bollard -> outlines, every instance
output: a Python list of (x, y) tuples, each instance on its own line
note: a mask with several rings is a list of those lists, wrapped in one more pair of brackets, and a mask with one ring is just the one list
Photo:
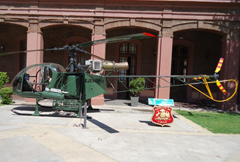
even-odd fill
[(86, 129), (88, 127), (86, 127), (87, 113), (87, 102), (85, 102), (84, 105), (84, 123), (83, 128)]

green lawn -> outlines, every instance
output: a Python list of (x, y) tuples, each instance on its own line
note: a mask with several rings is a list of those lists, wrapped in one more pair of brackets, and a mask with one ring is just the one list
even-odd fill
[(240, 114), (231, 113), (227, 113), (209, 112), (204, 112), (192, 111), (174, 110), (175, 111), (181, 115), (194, 122), (200, 125), (205, 128), (214, 133), (237, 134), (240, 134)]

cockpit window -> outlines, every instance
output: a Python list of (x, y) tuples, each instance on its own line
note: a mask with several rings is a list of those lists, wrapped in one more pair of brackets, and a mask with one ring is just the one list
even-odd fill
[(16, 91), (20, 91), (21, 89), (22, 77), (18, 76), (16, 76), (13, 80), (12, 84), (13, 88), (14, 93)]
[[(27, 70), (24, 75), (24, 80), (23, 85), (29, 86), (35, 91), (43, 91), (48, 84), (50, 83), (52, 76), (52, 71), (49, 67), (49, 66), (42, 65), (40, 66), (34, 66), (28, 69)], [(26, 88), (25, 91), (29, 91), (31, 90)], [(23, 90), (24, 92), (24, 89)]]
[(61, 72), (59, 73), (65, 72), (65, 69), (60, 65), (52, 63), (45, 63), (43, 64), (39, 64), (32, 66), (34, 65), (24, 68), (26, 69), (21, 70), (13, 80), (12, 84), (14, 89), (14, 91), (29, 91), (33, 92), (40, 91), (44, 91), (45, 89), (50, 83), (52, 79), (53, 72)]
[(65, 72), (65, 68), (58, 64), (56, 64), (52, 63), (51, 66), (52, 67), (54, 71), (59, 72)]
[(23, 86), (22, 91), (28, 91), (35, 92), (37, 91), (33, 88), (33, 84), (29, 82), (30, 76), (29, 74), (24, 74), (23, 82)]

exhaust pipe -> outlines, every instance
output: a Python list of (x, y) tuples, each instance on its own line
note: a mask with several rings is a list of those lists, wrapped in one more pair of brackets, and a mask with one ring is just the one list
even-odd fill
[(102, 68), (106, 71), (113, 71), (124, 70), (128, 70), (129, 66), (128, 67), (128, 62), (115, 63), (114, 61), (106, 61), (102, 63)]

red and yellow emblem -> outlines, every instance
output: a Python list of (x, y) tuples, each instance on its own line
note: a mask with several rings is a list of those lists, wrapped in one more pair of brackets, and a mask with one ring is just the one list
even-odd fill
[(157, 106), (153, 108), (153, 113), (154, 113), (152, 117), (152, 122), (155, 124), (163, 126), (164, 125), (169, 124), (173, 122), (172, 109), (171, 107), (161, 107), (163, 106), (157, 107)]

